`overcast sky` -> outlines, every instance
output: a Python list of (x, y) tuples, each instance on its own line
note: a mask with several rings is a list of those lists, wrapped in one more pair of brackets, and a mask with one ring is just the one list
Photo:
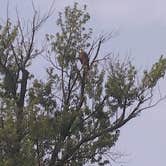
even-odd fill
[[(129, 54), (133, 57), (133, 61), (139, 69), (146, 67), (148, 67), (157, 60), (160, 56), (162, 54), (166, 55), (166, 0), (91, 0), (78, 0), (79, 4), (87, 4), (91, 17), (90, 25), (93, 27), (95, 34), (102, 32), (110, 32), (116, 30), (119, 34), (111, 40), (107, 45), (107, 48), (123, 57)], [(130, 166), (166, 166), (166, 128), (165, 130), (166, 122), (166, 101), (162, 102), (156, 107), (141, 114), (138, 118), (131, 121), (126, 126), (122, 128), (120, 138), (115, 148), (116, 150), (122, 152), (127, 156), (120, 160), (125, 162), (117, 165)], [(13, 17), (15, 15), (15, 8), (17, 7), (22, 17), (28, 18), (31, 14), (31, 0), (9, 0), (10, 7), (9, 14)], [(53, 0), (34, 0), (34, 4), (39, 8), (42, 14), (46, 11)], [(56, 11), (62, 11), (64, 6), (73, 4), (74, 0), (55, 0), (55, 5)], [(56, 27), (54, 27), (57, 16), (57, 12), (54, 13), (55, 17), (52, 17), (49, 23), (43, 30), (46, 33), (55, 31)], [(6, 4), (7, 0), (0, 0), (0, 15), (4, 17), (6, 13)], [(162, 81), (159, 85), (163, 95), (166, 94), (166, 87), (165, 85), (166, 81)]]

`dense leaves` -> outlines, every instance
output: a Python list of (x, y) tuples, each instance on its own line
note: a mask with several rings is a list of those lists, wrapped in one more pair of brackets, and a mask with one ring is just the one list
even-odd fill
[[(111, 153), (111, 149), (116, 143), (120, 134), (120, 128), (129, 121), (137, 116), (141, 111), (156, 104), (154, 102), (147, 106), (147, 102), (152, 100), (153, 94), (153, 90), (157, 84), (160, 78), (164, 78), (166, 67), (166, 60), (163, 55), (152, 67), (150, 71), (144, 71), (141, 78), (138, 77), (138, 71), (130, 61), (121, 62), (120, 60), (114, 60), (110, 57), (105, 57), (100, 50), (102, 46), (110, 37), (109, 35), (101, 35), (95, 40), (93, 40), (92, 33), (92, 29), (86, 26), (90, 18), (85, 5), (82, 10), (76, 2), (73, 7), (66, 7), (64, 12), (59, 14), (57, 24), (59, 31), (54, 34), (47, 34), (46, 37), (49, 47), (45, 52), (38, 50), (35, 46), (35, 39), (37, 31), (44, 19), (39, 20), (36, 10), (32, 19), (31, 29), (27, 35), (24, 31), (18, 18), (18, 25), (14, 26), (8, 19), (6, 24), (0, 28), (0, 34), (0, 109), (0, 165), (9, 166), (15, 165), (20, 166), (38, 165), (39, 166), (62, 166), (69, 165), (74, 166), (95, 163), (99, 165), (105, 165), (111, 162), (111, 158), (107, 159)], [(43, 52), (51, 65), (46, 69), (47, 79), (43, 80), (33, 77), (33, 72), (30, 73), (31, 64), (35, 57)], [(89, 61), (89, 68), (80, 63), (79, 54), (80, 48), (87, 53)], [(102, 65), (104, 61), (104, 68)]]

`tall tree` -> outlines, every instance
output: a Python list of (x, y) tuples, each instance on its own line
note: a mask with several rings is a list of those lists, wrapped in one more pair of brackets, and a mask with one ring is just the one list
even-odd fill
[(19, 15), (17, 19), (17, 24), (13, 25), (8, 17), (5, 25), (1, 26), (0, 33), (0, 72), (1, 76), (0, 83), (0, 117), (1, 121), (0, 136), (0, 165), (29, 165), (28, 162), (32, 154), (30, 153), (34, 149), (26, 146), (28, 140), (30, 139), (26, 136), (29, 132), (28, 124), (27, 122), (28, 118), (25, 105), (26, 105), (26, 97), (28, 88), (27, 84), (32, 75), (28, 70), (28, 68), (31, 64), (34, 58), (42, 52), (35, 48), (35, 37), (37, 32), (41, 25), (48, 17), (48, 15), (40, 19), (38, 13), (35, 11), (31, 22), (25, 34)]
[(50, 61), (50, 66), (47, 70), (47, 80), (40, 80), (33, 78), (33, 84), (28, 86), (26, 85), (32, 74), (28, 69), (31, 65), (33, 59), (42, 52), (35, 48), (35, 36), (38, 29), (47, 17), (39, 20), (35, 11), (32, 23), (31, 30), (29, 36), (25, 35), (19, 19), (18, 24), (14, 27), (8, 19), (6, 25), (2, 26), (0, 33), (0, 71), (1, 75), (0, 94), (1, 109), (0, 136), (0, 165), (16, 165), (25, 166), (33, 165), (44, 166), (83, 165), (87, 163), (97, 163), (100, 165), (104, 165), (110, 162), (104, 155), (109, 155), (111, 149), (115, 144), (119, 137), (120, 133), (120, 128), (143, 111), (156, 105), (162, 98), (152, 103), (153, 93), (157, 83), (160, 78), (164, 77), (166, 68), (166, 60), (162, 55), (149, 71), (145, 71), (142, 75), (138, 82), (137, 70), (130, 61), (122, 62), (118, 59), (114, 59), (109, 56), (102, 55), (101, 49), (104, 43), (111, 38), (111, 34), (105, 35), (101, 35), (93, 41), (91, 28), (86, 28), (86, 25), (90, 18), (89, 14), (86, 10), (86, 5), (81, 10), (76, 2), (73, 7), (66, 7), (64, 12), (59, 14), (57, 22), (60, 31), (55, 34), (46, 35), (50, 48), (45, 51), (46, 57)]

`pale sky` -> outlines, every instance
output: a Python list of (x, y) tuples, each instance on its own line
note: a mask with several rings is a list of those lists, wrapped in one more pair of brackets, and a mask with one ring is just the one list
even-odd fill
[[(79, 4), (88, 4), (88, 10), (91, 15), (91, 19), (90, 24), (94, 30), (95, 34), (102, 32), (110, 32), (114, 30), (118, 31), (118, 35), (111, 40), (107, 45), (107, 49), (120, 54), (120, 58), (129, 54), (133, 57), (133, 61), (136, 66), (141, 69), (148, 67), (157, 60), (160, 56), (162, 54), (166, 55), (166, 0), (91, 0), (78, 0)], [(125, 157), (120, 160), (124, 163), (117, 164), (113, 163), (113, 166), (166, 166), (166, 132), (165, 128), (166, 124), (166, 101), (163, 101), (157, 106), (145, 112), (122, 128), (120, 138), (114, 149), (123, 153), (124, 153)], [(10, 7), (9, 16), (15, 17), (15, 8), (17, 7), (23, 18), (31, 15), (31, 0), (9, 0)], [(57, 17), (57, 12), (62, 10), (64, 6), (73, 4), (74, 0), (55, 0), (55, 7), (56, 11), (54, 15), (45, 27), (43, 27), (43, 32), (47, 33), (52, 32), (56, 32), (55, 22)], [(41, 12), (42, 13), (48, 9), (52, 0), (34, 0), (34, 2)], [(7, 0), (0, 0), (0, 14), (3, 18), (6, 13), (6, 4)], [(166, 94), (166, 87), (165, 85), (166, 81), (162, 81), (159, 86), (163, 95)]]

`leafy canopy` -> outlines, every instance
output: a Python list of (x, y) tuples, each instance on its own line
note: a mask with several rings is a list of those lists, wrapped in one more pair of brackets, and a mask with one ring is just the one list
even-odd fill
[[(130, 60), (123, 62), (118, 59), (114, 59), (110, 56), (106, 56), (100, 51), (103, 44), (110, 39), (111, 35), (101, 35), (94, 40), (92, 34), (92, 29), (86, 26), (90, 18), (86, 5), (81, 9), (76, 2), (73, 7), (68, 6), (63, 13), (59, 13), (57, 24), (59, 28), (58, 32), (54, 34), (47, 34), (46, 38), (49, 45), (49, 49), (39, 50), (36, 46), (35, 39), (37, 38), (36, 34), (43, 23), (49, 17), (39, 18), (35, 10), (30, 28), (27, 34), (21, 24), (19, 17), (17, 25), (13, 25), (8, 18), (6, 23), (0, 30), (0, 108), (0, 165), (9, 166), (17, 165), (18, 166), (40, 165), (57, 166), (70, 165), (72, 166), (83, 165), (87, 163), (96, 163), (99, 165), (105, 165), (111, 162), (109, 155), (111, 156), (111, 149), (116, 143), (120, 135), (120, 128), (138, 115), (144, 110), (155, 105), (163, 98), (159, 98), (154, 104), (150, 102), (153, 97), (155, 87), (160, 79), (164, 77), (166, 69), (166, 59), (162, 55), (149, 71), (145, 70), (138, 82), (138, 71)], [(47, 80), (40, 80), (34, 77), (30, 70), (33, 61), (38, 60), (34, 58), (43, 53), (51, 65), (46, 69), (47, 75)], [(80, 63), (79, 54), (80, 48), (86, 52), (89, 59), (89, 68)]]

